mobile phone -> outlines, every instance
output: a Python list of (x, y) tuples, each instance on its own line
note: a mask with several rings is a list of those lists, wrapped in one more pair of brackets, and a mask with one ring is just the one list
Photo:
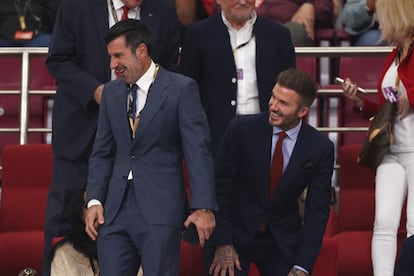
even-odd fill
[(183, 239), (193, 245), (199, 245), (200, 243), (200, 242), (196, 226), (192, 223), (191, 222), (187, 229), (185, 229), (185, 230), (182, 237)]
[[(344, 83), (344, 79), (340, 78), (341, 77), (337, 77), (336, 76), (335, 81), (337, 84), (342, 84)], [(358, 91), (365, 94), (366, 92), (363, 88), (359, 87), (357, 87), (357, 91)]]

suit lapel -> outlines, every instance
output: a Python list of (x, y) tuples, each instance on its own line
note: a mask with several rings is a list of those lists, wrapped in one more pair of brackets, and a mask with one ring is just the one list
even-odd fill
[(281, 181), (280, 186), (283, 187), (287, 185), (287, 183), (293, 183), (292, 179), (301, 171), (301, 166), (303, 165), (303, 161), (306, 156), (306, 151), (307, 153), (310, 146), (311, 148), (310, 142), (310, 138), (309, 134), (307, 130), (308, 126), (304, 121), (303, 123), (294, 148), (288, 165), (285, 171)]
[(262, 56), (262, 54), (268, 53), (268, 52), (265, 48), (267, 45), (267, 43), (262, 43), (260, 42), (265, 42), (268, 40), (265, 36), (265, 34), (263, 30), (264, 29), (260, 27), (260, 20), (258, 17), (253, 27), (254, 32), (255, 36), (256, 50), (256, 71), (259, 72), (260, 68), (260, 63)]
[(152, 6), (152, 1), (143, 1), (143, 2), (140, 9), (140, 19), (149, 30), (154, 30), (156, 29), (152, 26), (158, 21), (156, 19), (157, 15)]
[(269, 112), (265, 112), (266, 116), (263, 116), (260, 121), (260, 125), (259, 125), (257, 130), (251, 133), (257, 138), (257, 144), (256, 142), (257, 148), (256, 153), (259, 154), (259, 159), (262, 163), (258, 165), (262, 172), (263, 170), (263, 176), (262, 174), (263, 181), (257, 181), (264, 184), (259, 187), (261, 189), (260, 193), (263, 197), (263, 202), (267, 202), (269, 196), (270, 174), (269, 176), (271, 160), (272, 138), (273, 127), (269, 124), (268, 120)]
[(166, 89), (170, 81), (168, 76), (165, 70), (160, 67), (159, 71), (155, 80), (150, 90), (144, 107), (142, 111), (140, 116), (140, 120), (136, 132), (136, 136), (134, 140), (134, 144), (139, 143), (140, 139), (142, 138), (143, 134), (150, 124), (159, 109), (167, 97)]
[(127, 99), (128, 93), (125, 82), (121, 79), (116, 79), (116, 86), (114, 91), (108, 91), (108, 93), (112, 93), (115, 95), (110, 99), (114, 102), (112, 106), (116, 107), (113, 114), (114, 118), (119, 118), (117, 119), (119, 126), (120, 124), (121, 133), (126, 133), (120, 136), (126, 139), (125, 143), (127, 144), (130, 143), (131, 132), (127, 114)]

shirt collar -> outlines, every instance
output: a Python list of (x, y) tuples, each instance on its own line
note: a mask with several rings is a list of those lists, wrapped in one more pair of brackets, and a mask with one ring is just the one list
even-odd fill
[(154, 80), (155, 66), (155, 64), (152, 60), (149, 68), (136, 82), (137, 85), (143, 90), (147, 92), (148, 92), (149, 89), (151, 85)]
[[(294, 127), (286, 131), (285, 131), (288, 136), (287, 138), (289, 138), (294, 141), (296, 141), (301, 127), (303, 123), (302, 124), (302, 120), (300, 120), (297, 126)], [(273, 135), (278, 134), (278, 133), (284, 131), (279, 128), (280, 127), (273, 126)]]
[[(113, 1), (113, 3), (115, 10), (118, 10), (122, 8), (125, 4), (120, 0), (112, 0)], [(139, 8), (140, 7), (136, 7), (132, 9), (130, 9), (135, 11), (137, 12)], [(108, 0), (108, 1), (112, 1), (110, 0)]]

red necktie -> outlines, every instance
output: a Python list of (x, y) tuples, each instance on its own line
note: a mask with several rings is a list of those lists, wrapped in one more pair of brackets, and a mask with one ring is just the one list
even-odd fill
[(288, 135), (283, 131), (279, 133), (278, 134), (279, 137), (274, 150), (271, 166), (270, 171), (270, 181), (269, 198), (271, 198), (273, 194), (276, 190), (282, 176), (283, 168), (283, 156), (282, 147), (283, 139)]
[(128, 14), (129, 8), (127, 6), (123, 6), (122, 9), (123, 9), (123, 13), (121, 19), (121, 20), (125, 20), (128, 19)]

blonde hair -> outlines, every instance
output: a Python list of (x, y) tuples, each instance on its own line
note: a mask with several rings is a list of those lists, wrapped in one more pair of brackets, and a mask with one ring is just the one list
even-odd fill
[(404, 40), (411, 37), (414, 33), (414, 0), (377, 0), (376, 5), (376, 11), (380, 25), (381, 31), (385, 40), (392, 45), (397, 46), (401, 46)]

